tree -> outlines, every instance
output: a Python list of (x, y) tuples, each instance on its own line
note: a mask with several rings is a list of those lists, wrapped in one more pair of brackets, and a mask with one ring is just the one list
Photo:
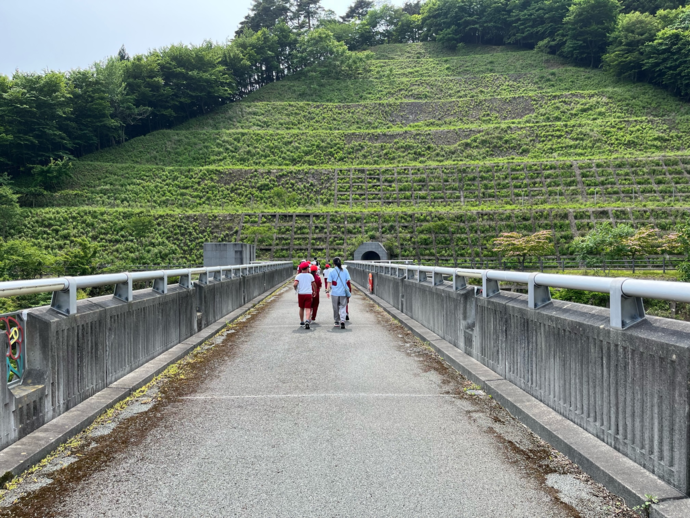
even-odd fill
[(360, 20), (364, 18), (369, 10), (373, 8), (375, 4), (373, 0), (356, 0), (348, 9), (345, 14), (340, 18), (344, 22), (349, 22), (355, 20)]
[(421, 15), (422, 0), (418, 0), (414, 1), (410, 0), (407, 0), (403, 6), (401, 10), (411, 16), (417, 15)]
[(400, 43), (419, 42), (422, 31), (422, 25), (421, 14), (410, 15), (403, 11), (399, 19), (399, 21), (393, 32), (393, 41)]
[(690, 224), (684, 224), (677, 227), (675, 231), (667, 235), (665, 241), (664, 252), (685, 255), (684, 261), (678, 265), (679, 280), (683, 282), (690, 282)]
[(409, 16), (400, 9), (388, 4), (384, 4), (380, 7), (369, 10), (364, 18), (360, 28), (363, 31), (367, 31), (371, 34), (366, 43), (369, 46), (386, 43), (393, 43), (395, 31), (404, 15)]
[(54, 261), (53, 257), (26, 241), (20, 240), (13, 240), (5, 242), (0, 241), (0, 279), (7, 280), (32, 279), (38, 277), (47, 272)]
[(652, 255), (657, 253), (664, 248), (664, 241), (659, 235), (659, 230), (651, 226), (647, 226), (639, 229), (630, 237), (623, 239), (622, 243), (630, 257), (634, 258), (640, 255)]
[(371, 53), (354, 53), (349, 51), (344, 43), (337, 41), (330, 32), (322, 28), (313, 30), (301, 38), (297, 46), (295, 63), (299, 68), (312, 67), (314, 71), (327, 77), (342, 78), (355, 76), (362, 73), (371, 57)]
[(444, 41), (450, 41), (454, 39), (460, 42), (476, 44), (487, 43), (502, 44), (508, 32), (509, 23), (507, 17), (508, 13), (502, 0), (429, 0), (421, 6), (422, 23), (424, 27), (423, 39), (437, 40), (442, 33)]
[(518, 259), (522, 271), (527, 257), (536, 257), (553, 254), (552, 231), (544, 230), (528, 236), (524, 236), (516, 232), (507, 233), (503, 233), (491, 243), (492, 249), (504, 257), (514, 257)]
[(120, 61), (128, 61), (131, 59), (130, 58), (129, 54), (128, 54), (124, 44), (123, 44), (119, 50), (118, 53), (118, 57)]
[(635, 234), (635, 229), (629, 225), (625, 224), (620, 224), (614, 227), (609, 223), (605, 222), (593, 229), (584, 236), (581, 236), (575, 239), (573, 245), (573, 250), (580, 261), (588, 265), (605, 258), (612, 260), (621, 258), (627, 255), (627, 247), (624, 243), (625, 240), (631, 237)]
[(456, 50), (461, 43), (461, 37), (458, 29), (455, 25), (451, 27), (443, 30), (436, 36), (436, 41), (440, 44), (445, 48), (452, 51)]
[(112, 116), (118, 126), (117, 141), (124, 143), (126, 139), (126, 128), (137, 123), (148, 116), (151, 112), (151, 107), (135, 105), (135, 99), (127, 90), (125, 71), (129, 63), (115, 58), (110, 58), (105, 61), (94, 65), (96, 76), (102, 81), (111, 109)]
[(96, 273), (97, 269), (96, 257), (98, 250), (98, 246), (83, 237), (76, 240), (76, 246), (66, 250), (59, 255), (53, 268), (53, 273), (59, 276), (69, 275), (74, 276), (91, 275)]
[(601, 57), (605, 52), (608, 39), (608, 34), (612, 32), (615, 26), (620, 7), (618, 0), (574, 0), (563, 22), (563, 27), (558, 35), (563, 42), (563, 46), (560, 52), (564, 57), (583, 63), (589, 62), (591, 68), (600, 63)]
[(510, 0), (507, 6), (508, 13), (507, 17), (508, 25), (506, 42), (528, 47), (533, 47), (543, 40), (549, 40), (549, 46), (556, 49), (555, 38), (562, 27), (563, 21), (573, 0)]
[[(8, 185), (2, 185), (0, 188), (0, 226), (2, 230), (2, 238), (6, 239), (9, 229), (14, 226), (19, 224), (21, 217), (21, 210), (18, 202), (19, 196), (13, 192), (12, 188)], [(6, 180), (5, 176), (1, 177)]]
[(66, 181), (72, 177), (72, 163), (66, 158), (55, 160), (51, 158), (50, 163), (44, 166), (38, 165), (34, 166), (32, 170), (34, 181), (34, 186), (49, 191), (55, 191), (62, 187)]
[(70, 134), (72, 154), (80, 156), (100, 148), (102, 143), (107, 143), (112, 137), (117, 135), (118, 124), (111, 116), (111, 108), (103, 80), (97, 76), (93, 69), (71, 71), (67, 76), (71, 100)]
[(648, 75), (651, 82), (667, 87), (673, 92), (683, 96), (690, 94), (690, 8), (683, 8), (674, 13), (659, 13), (662, 24), (669, 23), (671, 24), (659, 32), (653, 41), (645, 45), (644, 50), (645, 54), (644, 69)]
[(617, 76), (637, 81), (643, 73), (644, 61), (643, 49), (645, 44), (654, 40), (656, 35), (660, 28), (660, 22), (653, 16), (646, 13), (632, 12), (634, 13), (620, 15), (615, 29), (609, 38), (610, 44), (607, 50), (607, 54), (602, 57), (604, 68)]
[(627, 13), (638, 12), (643, 13), (654, 14), (660, 10), (669, 10), (678, 8), (684, 4), (684, 0), (621, 0), (622, 6), (622, 12)]
[(247, 29), (257, 32), (263, 28), (270, 28), (274, 26), (281, 20), (286, 20), (290, 11), (290, 7), (287, 0), (253, 0), (253, 5), (251, 6), (249, 14), (247, 14), (235, 33), (236, 38), (240, 37)]
[(291, 21), (293, 26), (299, 30), (306, 30), (311, 31), (323, 9), (321, 5), (321, 0), (291, 0), (290, 16), (289, 18)]

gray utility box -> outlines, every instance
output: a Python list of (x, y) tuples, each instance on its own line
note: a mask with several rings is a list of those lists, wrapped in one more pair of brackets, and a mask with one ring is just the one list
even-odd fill
[(254, 244), (234, 243), (205, 243), (203, 251), (204, 263), (204, 267), (209, 267), (235, 265), (248, 264), (256, 260), (256, 248)]

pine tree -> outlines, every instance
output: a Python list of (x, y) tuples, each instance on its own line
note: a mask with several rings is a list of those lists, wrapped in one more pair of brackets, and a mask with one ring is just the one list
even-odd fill
[(130, 61), (130, 57), (126, 50), (124, 43), (119, 50), (118, 53), (118, 57), (120, 61)]

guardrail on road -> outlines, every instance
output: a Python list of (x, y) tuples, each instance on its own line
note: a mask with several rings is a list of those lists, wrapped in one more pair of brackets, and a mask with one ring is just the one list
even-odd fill
[[(475, 269), (448, 268), (375, 262), (347, 262), (351, 277), (362, 288), (370, 280), (375, 295), (493, 371), (497, 380), (513, 384), (684, 493), (690, 495), (690, 322), (644, 315), (642, 298), (690, 302), (690, 284), (669, 282)], [(551, 299), (549, 287), (594, 291), (611, 294), (611, 310)], [(527, 285), (528, 295), (499, 290), (500, 281)], [(482, 286), (467, 286), (468, 279), (479, 279)]]
[(179, 277), (179, 286), (190, 289), (193, 275), (198, 275), (200, 284), (204, 285), (214, 281), (219, 282), (243, 276), (274, 270), (293, 263), (287, 261), (281, 261), (216, 267), (129, 272), (97, 275), (12, 281), (0, 283), (0, 297), (27, 295), (39, 293), (53, 293), (51, 307), (60, 313), (66, 315), (77, 314), (77, 290), (92, 287), (115, 285), (114, 297), (127, 302), (133, 301), (133, 282), (153, 281), (153, 291), (162, 294), (167, 294), (168, 278)]
[(443, 284), (443, 276), (452, 278), (454, 290), (467, 288), (467, 278), (482, 279), (481, 297), (488, 298), (500, 292), (499, 281), (526, 284), (528, 288), (528, 308), (537, 309), (551, 302), (550, 288), (562, 288), (606, 293), (610, 294), (610, 326), (615, 329), (624, 329), (645, 318), (643, 298), (683, 302), (690, 302), (690, 283), (619, 278), (508, 271), (484, 269), (472, 269), (437, 267), (417, 265), (400, 265), (382, 262), (348, 261), (349, 266), (374, 272), (425, 282), (429, 273), (434, 285)]

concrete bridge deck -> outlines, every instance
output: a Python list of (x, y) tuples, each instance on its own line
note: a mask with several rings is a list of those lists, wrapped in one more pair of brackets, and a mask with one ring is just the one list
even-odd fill
[(296, 296), (287, 288), (216, 348), (225, 350), (196, 368), (197, 377), (146, 412), (123, 422), (130, 432), (94, 440), (112, 442), (110, 454), (90, 457), (88, 451), (74, 466), (69, 479), (54, 482), (54, 489), (7, 510), (17, 516), (419, 516), (487, 517), (603, 515), (612, 498), (601, 489), (559, 471), (548, 458), (554, 454), (489, 398), (465, 394), (467, 383), (363, 296), (355, 294), (351, 305), (352, 321), (344, 331), (332, 327), (330, 301), (322, 294), (322, 308), (311, 332), (298, 327)]

